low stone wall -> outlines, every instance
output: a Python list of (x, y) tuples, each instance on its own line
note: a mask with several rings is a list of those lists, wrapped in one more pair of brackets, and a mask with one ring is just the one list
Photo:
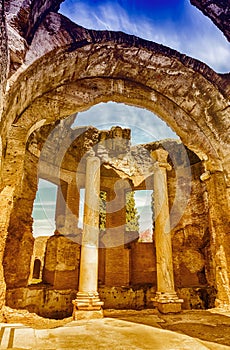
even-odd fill
[(29, 311), (29, 312), (33, 312), (43, 317), (59, 319), (67, 317), (72, 315), (73, 306), (72, 301), (76, 296), (76, 290), (55, 290), (44, 285), (45, 286), (30, 286), (26, 288), (17, 288), (11, 289), (7, 291), (6, 300), (6, 305), (12, 308), (17, 309), (25, 309)]
[[(7, 290), (6, 301), (6, 305), (16, 309), (25, 309), (44, 317), (59, 319), (71, 316), (73, 308), (72, 301), (76, 295), (76, 290), (56, 290), (50, 287), (43, 285), (35, 285), (24, 288), (16, 288)], [(151, 300), (155, 294), (155, 288), (147, 285), (134, 288), (130, 287), (100, 287), (99, 290), (100, 297), (104, 304), (104, 309), (136, 309), (153, 308), (153, 303)], [(195, 288), (181, 288), (177, 290), (179, 297), (184, 299), (184, 302), (182, 306), (183, 309), (205, 309), (214, 307), (215, 291), (212, 287), (199, 287)]]
[(177, 293), (178, 297), (183, 299), (184, 301), (182, 305), (182, 309), (184, 310), (199, 309), (208, 309), (213, 308), (215, 307), (216, 289), (213, 287), (209, 286), (206, 287), (199, 287), (181, 288), (177, 289)]
[(146, 308), (153, 308), (153, 303), (150, 299), (154, 297), (156, 291), (155, 287), (145, 286), (141, 286), (136, 288), (128, 287), (105, 287), (99, 288), (99, 294), (101, 299), (104, 303), (104, 308), (109, 309), (134, 309), (136, 310)]

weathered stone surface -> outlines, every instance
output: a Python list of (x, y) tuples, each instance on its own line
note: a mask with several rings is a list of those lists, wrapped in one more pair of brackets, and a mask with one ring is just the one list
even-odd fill
[[(145, 161), (147, 165), (146, 169), (150, 169), (150, 151), (163, 146), (167, 149), (171, 156), (170, 162), (175, 169), (169, 173), (169, 177), (168, 181), (169, 191), (171, 222), (173, 230), (173, 245), (174, 249), (173, 256), (174, 270), (177, 287), (205, 286), (208, 280), (211, 285), (214, 283), (213, 273), (208, 272), (214, 270), (208, 265), (211, 257), (209, 247), (210, 239), (208, 231), (208, 205), (205, 199), (205, 193), (206, 189), (205, 185), (200, 179), (200, 175), (203, 171), (199, 158), (195, 156), (192, 152), (188, 152), (187, 158), (183, 151), (183, 144), (173, 141), (164, 141), (142, 146), (140, 154), (138, 151), (138, 147), (128, 148), (134, 156), (136, 161), (139, 162), (138, 157), (140, 156), (142, 160), (140, 167), (145, 167)], [(152, 256), (153, 262), (147, 258), (149, 252), (144, 250), (144, 245), (139, 244), (142, 255), (134, 250), (129, 251), (123, 248), (119, 249), (115, 249), (113, 258), (110, 251), (106, 251), (105, 257), (107, 257), (100, 267), (99, 274), (106, 285), (124, 285), (130, 282), (136, 284), (149, 283), (156, 283), (156, 279), (147, 280), (143, 276), (143, 270), (149, 276), (149, 272), (156, 268), (154, 263), (155, 255)], [(72, 171), (78, 168), (76, 160), (80, 161), (79, 153), (83, 155), (95, 144), (95, 151), (98, 152), (97, 145), (100, 139), (100, 132), (94, 128), (80, 130), (80, 137), (75, 138), (74, 133), (78, 136), (79, 130), (71, 131), (70, 142), (64, 143), (62, 154), (66, 148), (66, 144), (71, 144), (66, 155), (61, 163), (67, 169), (68, 167)], [(50, 129), (43, 126), (44, 132), (43, 137), (40, 131), (32, 136), (28, 148), (35, 155), (40, 155), (40, 150), (45, 141), (46, 130)], [(47, 153), (43, 160), (48, 159), (56, 164), (57, 160), (56, 152), (60, 151), (61, 142), (57, 146), (55, 141), (60, 133), (63, 140), (67, 140), (68, 130), (61, 126), (60, 130), (55, 133), (53, 137), (54, 141), (53, 145), (58, 150), (51, 153), (53, 158), (49, 158)], [(112, 165), (113, 168), (118, 168), (120, 172), (127, 173), (121, 157), (116, 164)], [(46, 161), (41, 172), (44, 178), (49, 177), (49, 168)], [(61, 276), (56, 274), (56, 283), (65, 281)], [(112, 226), (117, 225), (112, 214), (111, 219)], [(108, 186), (108, 178), (103, 180), (104, 187)], [(131, 256), (132, 267), (129, 271), (129, 255)], [(192, 263), (193, 258), (197, 256), (197, 265)], [(142, 150), (147, 150), (147, 154), (142, 158)], [(189, 171), (185, 171), (189, 164), (193, 164)], [(134, 266), (134, 258), (136, 265), (139, 261), (138, 271)], [(107, 244), (106, 235), (104, 235), (102, 241)], [(107, 164), (111, 164), (112, 158), (108, 157)], [(52, 142), (48, 145), (47, 150), (52, 149)], [(100, 273), (105, 268), (106, 277)], [(56, 260), (54, 259), (54, 264), (53, 268), (55, 269)], [(85, 171), (83, 166), (80, 171)], [(65, 282), (61, 285), (64, 289)], [(117, 176), (115, 173), (109, 176)], [(184, 210), (181, 204), (184, 202)], [(109, 228), (110, 219), (107, 223)], [(66, 269), (63, 273), (68, 274)], [(121, 219), (119, 213), (119, 223)], [(91, 140), (89, 144), (87, 140)], [(179, 217), (183, 214), (182, 218)]]
[[(71, 289), (67, 290), (55, 290), (54, 288), (43, 285), (34, 285), (27, 288), (22, 288), (8, 289), (6, 297), (6, 305), (16, 309), (25, 309), (44, 317), (55, 318), (64, 318), (72, 315), (73, 309), (72, 301), (76, 295), (76, 290)], [(107, 313), (106, 309), (130, 309), (134, 310), (153, 309), (153, 304), (152, 299), (155, 294), (156, 288), (148, 285), (133, 288), (123, 287), (99, 287), (99, 292), (104, 305), (105, 313)], [(216, 292), (214, 288), (208, 288), (194, 287), (192, 288), (179, 288), (177, 292), (180, 298), (183, 298), (184, 302), (181, 307), (185, 310), (193, 310), (191, 309), (202, 310), (214, 307)]]
[(159, 303), (155, 302), (155, 305), (161, 313), (165, 314), (172, 313), (177, 313), (181, 312), (181, 303)]
[[(4, 254), (4, 250), (7, 234), (6, 236), (8, 225), (9, 227), (10, 215), (10, 211), (12, 210), (13, 204), (13, 190), (12, 188), (7, 186), (0, 193), (0, 209), (1, 213), (0, 222), (0, 259), (1, 262), (0, 267), (0, 309), (1, 307), (1, 310), (5, 303), (5, 293), (6, 285), (4, 275), (4, 268), (2, 263)], [(0, 318), (2, 321), (2, 314), (0, 311)]]
[[(2, 113), (3, 101), (3, 97), (5, 92), (6, 80), (8, 73), (9, 63), (8, 50), (7, 35), (6, 31), (5, 14), (4, 4), (5, 3), (1, 2), (0, 7), (0, 113)], [(0, 115), (0, 119), (1, 121), (1, 117)]]
[(39, 25), (44, 19), (47, 13), (54, 11), (55, 12), (59, 10), (60, 4), (64, 0), (50, 0), (46, 1), (42, 0), (25, 0), (27, 1), (19, 0), (5, 0), (5, 6), (8, 17), (8, 20), (13, 27), (18, 31), (18, 33), (28, 41), (30, 44)]
[(67, 237), (57, 235), (53, 235), (48, 239), (46, 248), (44, 265), (43, 274), (42, 278), (44, 283), (48, 283), (56, 289), (77, 289), (78, 285), (79, 274), (80, 252), (80, 246)]
[(216, 291), (217, 290), (213, 287), (192, 287), (188, 288), (178, 288), (177, 292), (179, 297), (183, 299), (184, 301), (182, 305), (182, 309), (186, 310), (197, 309), (210, 309), (215, 307)]
[(95, 319), (99, 319), (104, 317), (103, 311), (102, 309), (100, 310), (95, 310), (91, 311), (74, 310), (73, 315), (73, 320), (86, 320)]
[[(21, 195), (19, 199), (14, 202), (14, 208), (9, 222), (8, 233), (4, 255), (4, 268), (5, 278), (9, 287), (18, 286), (26, 286), (27, 284), (30, 273), (30, 263), (33, 250), (33, 246), (34, 240), (32, 232), (32, 224), (33, 222), (32, 217), (33, 204), (35, 199), (37, 188), (37, 170), (35, 161), (28, 153), (24, 160), (27, 170), (25, 168), (24, 176), (24, 180), (18, 189), (21, 191)], [(14, 174), (17, 178), (17, 169)]]
[[(82, 47), (75, 49), (77, 50), (72, 51), (71, 56), (73, 56), (75, 51), (82, 51), (83, 55), (86, 53), (88, 59), (88, 55), (89, 43), (100, 40), (105, 43), (107, 42), (110, 47), (110, 62), (111, 66), (115, 64), (116, 68), (113, 73), (114, 79), (120, 68), (121, 63), (115, 58), (118, 56), (124, 55), (124, 58), (127, 64), (122, 63), (124, 72), (124, 68), (128, 73), (130, 79), (130, 73), (135, 75), (131, 79), (136, 80), (137, 78), (137, 74), (135, 74), (136, 70), (135, 65), (141, 60), (142, 63), (147, 69), (146, 73), (143, 71), (144, 76), (140, 77), (140, 82), (146, 81), (146, 76), (151, 77), (152, 82), (148, 88), (153, 88), (152, 83), (157, 81), (158, 82), (156, 89), (156, 91), (162, 90), (166, 91), (167, 89), (169, 95), (172, 89), (176, 89), (181, 92), (181, 96), (175, 100), (175, 96), (172, 96), (172, 100), (178, 105), (182, 103), (183, 105), (183, 110), (185, 107), (185, 101), (184, 96), (188, 95), (186, 98), (186, 104), (190, 113), (192, 107), (192, 113), (199, 114), (199, 117), (202, 113), (205, 117), (206, 114), (207, 113), (201, 110), (197, 103), (201, 103), (202, 99), (198, 98), (194, 101), (194, 94), (189, 95), (188, 91), (191, 91), (191, 86), (190, 81), (194, 79), (194, 75), (193, 78), (185, 75), (189, 73), (189, 69), (195, 70), (200, 74), (207, 74), (208, 80), (212, 83), (210, 84), (218, 85), (223, 94), (226, 89), (226, 85), (227, 81), (222, 77), (218, 76), (212, 71), (208, 67), (202, 66), (201, 68), (201, 64), (192, 60), (182, 56), (175, 52), (163, 47), (154, 45), (144, 41), (138, 40), (134, 41), (133, 37), (122, 35), (119, 41), (120, 43), (122, 38), (123, 45), (127, 45), (127, 49), (119, 49), (113, 52), (111, 45), (111, 41), (112, 39), (115, 43), (118, 39), (115, 34), (101, 33), (100, 36), (92, 31), (91, 41), (87, 41), (87, 45), (85, 42), (84, 51)], [(91, 48), (92, 56), (91, 54), (92, 60), (88, 60), (89, 67), (85, 66), (86, 61), (83, 60), (83, 56), (81, 59), (82, 64), (79, 67), (82, 73), (82, 69), (87, 69), (87, 74), (91, 75), (96, 72), (101, 75), (103, 71), (99, 72), (98, 62), (95, 68), (92, 67), (96, 64), (95, 58), (95, 54)], [(151, 69), (154, 65), (158, 66), (159, 74), (162, 74), (162, 69), (165, 71), (166, 77), (170, 78), (170, 82), (167, 88), (161, 84), (167, 84), (165, 79), (158, 81), (155, 78)], [(173, 62), (175, 62), (173, 66), (175, 70), (181, 71), (180, 78), (179, 80), (177, 75), (175, 77), (175, 82), (172, 82), (172, 77), (169, 69), (172, 65), (169, 60), (165, 60), (166, 55), (170, 55)], [(144, 52), (148, 53), (148, 57), (150, 57), (150, 51), (156, 52), (156, 57), (162, 57), (162, 64), (159, 71), (158, 60), (151, 59), (148, 63), (148, 59), (144, 58), (142, 58), (141, 53)], [(201, 89), (200, 96), (203, 96), (204, 92), (203, 89), (205, 85), (201, 78), (201, 81), (194, 81), (193, 89)], [(62, 63), (63, 58), (58, 59), (59, 70), (61, 75), (67, 84), (67, 76), (65, 77), (62, 76), (61, 72), (67, 72), (61, 63)], [(74, 67), (70, 68), (71, 66), (69, 61), (68, 67), (68, 71), (71, 75), (72, 79), (74, 71), (76, 79), (78, 74)], [(49, 76), (57, 79), (61, 77), (60, 76), (57, 71), (56, 64), (55, 60), (55, 70)], [(105, 66), (103, 70), (107, 75), (111, 76), (112, 75), (108, 72), (113, 68), (108, 66), (105, 70)], [(209, 111), (215, 114), (215, 107), (210, 106)], [(221, 99), (218, 98), (218, 106), (217, 110), (219, 111), (223, 108), (219, 105)], [(130, 45), (135, 45), (137, 49), (133, 50), (129, 49)], [(171, 120), (169, 124), (171, 124), (175, 129), (175, 120)], [(28, 82), (25, 87), (27, 91), (27, 95), (29, 98)], [(221, 127), (220, 119), (219, 122), (215, 127)], [(101, 57), (105, 56), (104, 50), (102, 50)], [(132, 68), (130, 62), (130, 56), (132, 56)], [(111, 87), (105, 87), (108, 93)], [(197, 130), (197, 126), (194, 125), (193, 130)], [(84, 34), (81, 30), (80, 32), (84, 39)], [(38, 85), (35, 91), (39, 91), (39, 87)], [(59, 96), (60, 98), (61, 89), (59, 89)], [(207, 101), (212, 101), (209, 99), (207, 94)], [(214, 121), (213, 117), (208, 119)], [(188, 69), (183, 72), (185, 67)], [(213, 101), (216, 99), (213, 95)], [(72, 111), (75, 108), (73, 104)], [(36, 79), (37, 83), (40, 79)], [(51, 82), (49, 78), (49, 86)], [(126, 87), (122, 82), (122, 86)], [(186, 131), (186, 139), (188, 135)], [(227, 113), (223, 111), (224, 115)], [(213, 134), (209, 132), (208, 135)], [(42, 73), (39, 71), (39, 75)], [(92, 81), (90, 85), (92, 87)], [(99, 88), (97, 83), (97, 89)], [(223, 89), (221, 87), (223, 83)], [(18, 111), (20, 115), (22, 113)], [(137, 50), (138, 48), (142, 50)], [(180, 91), (179, 86), (181, 86)], [(189, 140), (184, 140), (187, 142)], [(136, 53), (139, 52), (139, 55)], [(181, 61), (182, 67), (180, 64)], [(159, 111), (157, 112), (164, 113)], [(94, 73), (93, 71), (96, 69)], [(167, 113), (169, 114), (169, 110)], [(207, 103), (206, 108), (207, 110)], [(76, 101), (76, 95), (75, 98)]]
[(76, 290), (70, 289), (60, 290), (56, 290), (51, 287), (47, 288), (47, 286), (38, 286), (34, 285), (27, 288), (23, 288), (9, 289), (7, 292), (6, 301), (6, 305), (7, 305), (14, 309), (25, 309), (31, 312), (34, 312), (41, 316), (51, 318), (62, 318), (67, 317), (72, 315), (72, 300), (76, 294)]

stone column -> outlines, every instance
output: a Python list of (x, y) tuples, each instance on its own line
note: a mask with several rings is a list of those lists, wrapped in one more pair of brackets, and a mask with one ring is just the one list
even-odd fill
[(83, 230), (80, 265), (80, 269), (79, 290), (76, 299), (73, 300), (74, 310), (73, 315), (74, 319), (87, 318), (96, 318), (103, 317), (103, 312), (101, 307), (104, 303), (99, 300), (98, 287), (98, 252), (99, 230), (99, 204), (100, 182), (100, 159), (94, 156), (87, 158), (86, 165), (85, 199), (84, 212)]
[(65, 223), (65, 233), (68, 235), (76, 236), (79, 232), (78, 226), (79, 216), (79, 208), (80, 196), (78, 187), (75, 181), (71, 181), (73, 182), (68, 183), (68, 186), (66, 196), (66, 202)]
[(230, 228), (230, 222), (228, 201), (227, 194), (227, 187), (225, 174), (219, 169), (218, 165), (212, 164), (208, 162), (203, 162), (206, 170), (200, 177), (205, 183), (207, 191), (207, 196), (209, 212), (210, 250), (210, 260), (212, 264), (212, 268), (214, 275), (214, 281), (212, 276), (209, 276), (209, 283), (214, 285), (217, 291), (217, 294), (215, 302), (215, 306), (223, 309), (230, 310)]
[(67, 190), (68, 186), (67, 182), (60, 180), (60, 184), (58, 186), (56, 204), (56, 211), (55, 215), (56, 227), (56, 233), (64, 234), (62, 233), (64, 233), (65, 222), (66, 202)]
[(170, 221), (168, 200), (167, 179), (167, 170), (171, 170), (171, 166), (167, 162), (168, 152), (162, 149), (152, 152), (152, 156), (156, 161), (154, 165), (154, 194), (155, 216), (155, 239), (156, 251), (157, 273), (157, 289), (156, 296), (153, 300), (155, 305), (161, 313), (180, 312), (183, 300), (178, 298), (174, 286), (174, 281), (172, 257), (172, 251), (170, 227)]

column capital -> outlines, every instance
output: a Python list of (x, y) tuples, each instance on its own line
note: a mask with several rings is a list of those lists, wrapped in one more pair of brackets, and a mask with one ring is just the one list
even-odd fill
[(164, 168), (169, 171), (173, 168), (171, 166), (168, 162), (168, 152), (165, 150), (161, 148), (158, 149), (150, 152), (151, 156), (151, 157), (155, 162), (153, 167), (155, 170), (159, 168)]
[(150, 152), (150, 154), (153, 160), (160, 162), (164, 162), (163, 163), (167, 162), (168, 154), (168, 153), (165, 149), (161, 148), (154, 150)]
[(211, 159), (206, 159), (202, 161), (203, 167), (204, 165), (205, 172), (215, 173), (216, 172), (223, 172), (223, 166), (220, 160), (215, 160), (215, 161)]
[(212, 174), (219, 173), (223, 173), (223, 167), (221, 162), (219, 161), (221, 160), (213, 161), (212, 159), (208, 159), (208, 158), (202, 161), (202, 163), (204, 168), (204, 172), (202, 173), (200, 177), (201, 181), (206, 181), (210, 179), (212, 175)]
[(158, 162), (158, 161), (154, 163), (153, 169), (156, 170), (160, 168), (164, 168), (168, 171), (171, 171), (172, 169), (172, 167), (169, 163), (165, 162)]
[(86, 155), (86, 159), (95, 157), (98, 158), (100, 158), (95, 155), (95, 150), (94, 152), (93, 148), (91, 148), (86, 152), (85, 157)]

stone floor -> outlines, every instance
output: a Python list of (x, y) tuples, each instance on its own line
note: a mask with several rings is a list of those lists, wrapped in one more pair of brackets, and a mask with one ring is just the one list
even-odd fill
[[(0, 349), (31, 349), (35, 350), (44, 349), (54, 350), (69, 349), (95, 350), (100, 349), (113, 350), (136, 350), (140, 349), (163, 350), (174, 350), (178, 349), (185, 350), (190, 349), (194, 350), (217, 349), (230, 349), (230, 314), (222, 314), (215, 311), (185, 311), (179, 314), (163, 315), (154, 310), (144, 310), (140, 311), (124, 310), (105, 310), (105, 319), (72, 321), (71, 318), (60, 321), (48, 320), (26, 314), (26, 317), (21, 317), (21, 323), (0, 323)], [(16, 318), (20, 319), (19, 312)]]
[(184, 311), (178, 314), (171, 314), (165, 315), (161, 314), (156, 310), (152, 310), (147, 310), (138, 311), (126, 310), (110, 310), (109, 312), (105, 311), (105, 315), (123, 320), (147, 325), (158, 328), (169, 330), (187, 335), (192, 337), (201, 339), (203, 341), (208, 341), (228, 346), (230, 349), (230, 312), (222, 311), (217, 309), (213, 309), (208, 311), (204, 310), (194, 310)]

